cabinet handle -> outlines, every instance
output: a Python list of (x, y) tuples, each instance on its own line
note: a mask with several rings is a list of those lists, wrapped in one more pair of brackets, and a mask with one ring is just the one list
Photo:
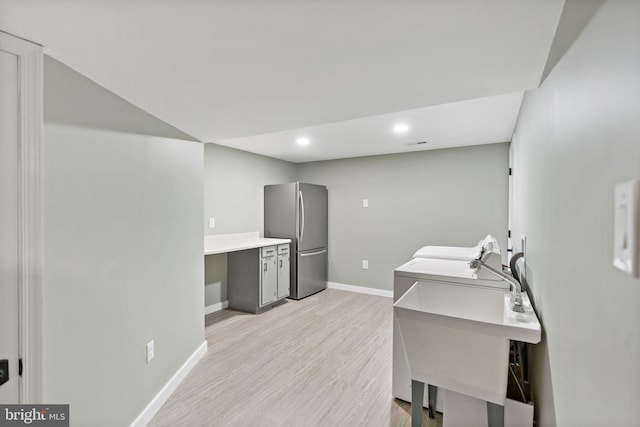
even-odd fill
[(279, 263), (280, 264), (279, 267), (282, 268), (283, 264), (282, 265), (282, 260), (280, 260)]
[(267, 263), (264, 263), (264, 270), (266, 273), (267, 269)]

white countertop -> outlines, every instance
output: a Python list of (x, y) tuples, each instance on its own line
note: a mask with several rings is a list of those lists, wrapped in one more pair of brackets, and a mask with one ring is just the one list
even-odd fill
[(291, 243), (291, 239), (269, 238), (263, 238), (259, 237), (259, 232), (254, 232), (227, 234), (204, 236), (204, 255), (211, 255), (262, 247), (283, 244)]

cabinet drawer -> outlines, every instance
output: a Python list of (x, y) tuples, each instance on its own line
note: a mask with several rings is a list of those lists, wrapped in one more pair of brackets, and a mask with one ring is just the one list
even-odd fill
[(275, 256), (277, 251), (276, 248), (276, 246), (268, 246), (262, 248), (262, 257), (268, 257)]
[(288, 254), (289, 254), (289, 244), (281, 244), (283, 245), (278, 245), (277, 250), (279, 255)]

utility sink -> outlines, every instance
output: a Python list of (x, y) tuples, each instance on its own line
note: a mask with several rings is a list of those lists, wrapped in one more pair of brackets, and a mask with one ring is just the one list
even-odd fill
[(509, 340), (537, 343), (541, 340), (541, 327), (526, 292), (522, 294), (524, 314), (511, 311), (510, 291), (502, 289), (486, 288), (431, 281), (417, 281), (394, 305), (394, 319), (398, 324), (412, 379), (501, 405), (505, 402), (508, 372)]

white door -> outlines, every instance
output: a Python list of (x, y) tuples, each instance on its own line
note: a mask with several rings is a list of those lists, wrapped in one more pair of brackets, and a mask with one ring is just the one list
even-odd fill
[[(0, 403), (18, 403), (20, 396), (20, 378), (18, 374), (19, 352), (19, 325), (18, 246), (18, 129), (19, 122), (18, 109), (19, 102), (18, 59), (16, 55), (0, 50), (0, 362), (1, 375), (0, 382)], [(7, 362), (9, 369), (2, 369)]]
[(514, 233), (514, 215), (515, 211), (514, 192), (514, 154), (516, 149), (515, 147), (517, 135), (514, 133), (512, 136), (512, 140), (509, 149), (509, 166), (508, 189), (508, 229), (507, 252), (507, 264), (509, 264), (510, 260), (514, 253), (514, 247), (513, 243), (514, 239), (513, 235)]

